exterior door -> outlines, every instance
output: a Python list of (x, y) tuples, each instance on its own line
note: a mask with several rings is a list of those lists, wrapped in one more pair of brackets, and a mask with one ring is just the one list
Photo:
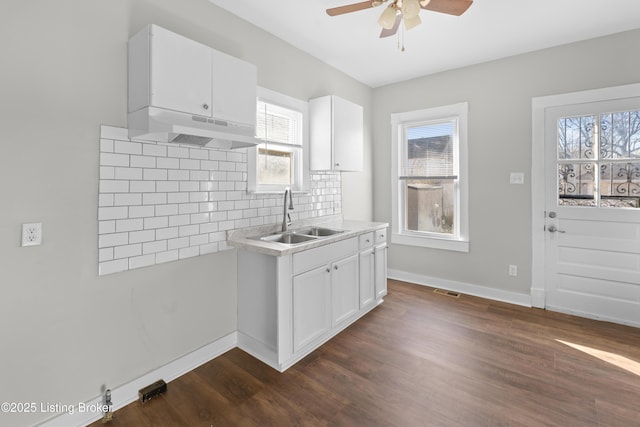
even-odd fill
[(549, 309), (592, 318), (640, 326), (640, 97), (548, 107), (544, 114), (544, 254), (545, 306)]

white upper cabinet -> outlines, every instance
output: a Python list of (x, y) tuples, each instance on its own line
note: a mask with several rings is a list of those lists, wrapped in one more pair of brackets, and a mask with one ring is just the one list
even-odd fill
[(257, 69), (255, 65), (229, 55), (155, 25), (150, 25), (129, 39), (129, 113), (151, 106), (234, 123), (256, 125)]
[(309, 100), (310, 116), (310, 165), (312, 170), (361, 171), (363, 167), (363, 107), (334, 95), (330, 95)]
[(212, 49), (212, 91), (213, 95), (212, 114), (214, 118), (239, 123), (256, 124), (257, 76), (256, 66), (237, 58)]
[(150, 105), (151, 106), (208, 117), (211, 117), (212, 94), (212, 48), (154, 25), (151, 25), (131, 38), (129, 45), (129, 113)]

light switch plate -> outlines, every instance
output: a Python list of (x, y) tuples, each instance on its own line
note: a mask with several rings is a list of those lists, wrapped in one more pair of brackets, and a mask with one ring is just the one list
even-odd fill
[(510, 175), (510, 184), (524, 184), (524, 173), (522, 172), (511, 172)]

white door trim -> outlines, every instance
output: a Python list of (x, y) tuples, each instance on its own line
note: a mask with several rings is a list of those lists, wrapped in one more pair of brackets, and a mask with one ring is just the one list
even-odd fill
[(532, 205), (532, 267), (531, 302), (533, 307), (544, 308), (546, 287), (545, 274), (545, 237), (544, 233), (545, 183), (544, 156), (545, 110), (551, 107), (634, 97), (640, 96), (640, 83), (626, 85), (532, 98), (532, 158), (531, 181)]

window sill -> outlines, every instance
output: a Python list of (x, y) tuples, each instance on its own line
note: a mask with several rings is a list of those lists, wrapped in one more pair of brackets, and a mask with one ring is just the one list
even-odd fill
[(413, 236), (396, 233), (392, 233), (391, 242), (395, 244), (430, 248), (461, 252), (469, 252), (469, 240), (459, 240), (445, 239), (429, 237)]
[[(260, 195), (281, 195), (284, 193), (284, 189), (280, 190), (247, 190), (247, 194)], [(293, 189), (292, 194), (297, 195), (311, 195), (311, 192), (308, 190), (294, 190)]]

